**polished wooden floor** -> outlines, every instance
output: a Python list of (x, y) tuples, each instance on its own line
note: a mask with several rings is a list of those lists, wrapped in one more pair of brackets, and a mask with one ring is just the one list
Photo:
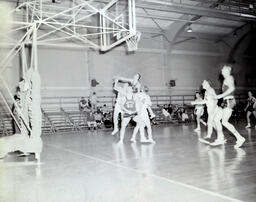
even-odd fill
[(127, 129), (126, 137), (123, 146), (117, 146), (118, 136), (111, 136), (109, 131), (88, 131), (81, 133), (69, 133), (43, 136), (44, 147), (40, 166), (34, 163), (34, 156), (24, 157), (18, 157), (14, 152), (0, 162), (0, 202), (7, 202), (216, 202), (241, 201), (256, 202), (256, 129), (246, 130), (242, 122), (235, 125), (247, 140), (243, 147), (239, 149), (233, 149), (235, 140), (226, 130), (227, 145), (219, 147), (211, 147), (198, 141), (198, 137), (206, 135), (204, 127), (200, 135), (192, 131), (196, 126), (192, 124), (184, 125), (170, 125), (154, 126), (153, 131), (156, 144), (150, 144), (130, 143), (131, 129)]

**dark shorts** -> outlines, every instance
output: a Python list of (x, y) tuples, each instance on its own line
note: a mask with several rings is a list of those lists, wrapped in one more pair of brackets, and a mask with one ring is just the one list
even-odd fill
[(251, 112), (256, 111), (256, 109), (253, 108), (253, 106), (249, 106), (247, 109), (247, 111)]
[(137, 116), (137, 113), (130, 114), (126, 113), (124, 113), (123, 118), (135, 118), (133, 117)]

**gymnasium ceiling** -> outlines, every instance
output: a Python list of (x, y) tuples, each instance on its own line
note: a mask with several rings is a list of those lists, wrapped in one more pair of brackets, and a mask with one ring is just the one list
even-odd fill
[[(179, 32), (178, 37), (183, 38), (187, 38), (191, 37), (213, 40), (217, 40), (230, 34), (234, 34), (246, 24), (256, 22), (256, 0), (136, 0), (136, 17), (138, 30), (152, 37), (164, 36), (166, 38), (167, 32), (178, 27), (179, 27)], [(101, 7), (102, 7), (111, 1), (109, 0), (89, 0), (87, 1)], [(55, 0), (54, 5), (65, 5), (67, 6), (71, 4), (72, 0)], [(12, 3), (17, 4), (25, 0), (4, 0)], [(49, 6), (53, 5), (52, 0), (42, 0), (48, 3)], [(190, 26), (193, 32), (188, 33), (187, 30)]]
[[(198, 38), (206, 38), (215, 40), (226, 36), (230, 34), (234, 34), (246, 24), (256, 22), (256, 0), (179, 0), (150, 0), (140, 1), (137, 1), (137, 8), (136, 12), (137, 16), (137, 23), (138, 27), (149, 28), (156, 28), (165, 35), (166, 30), (170, 30), (175, 27), (175, 25), (182, 23), (183, 27), (180, 32), (179, 37), (184, 37), (195, 36)], [(186, 32), (189, 26), (192, 30), (191, 34)]]

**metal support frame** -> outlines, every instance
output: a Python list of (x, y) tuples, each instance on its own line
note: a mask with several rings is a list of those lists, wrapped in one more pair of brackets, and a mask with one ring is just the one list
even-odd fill
[(157, 10), (161, 11), (178, 13), (183, 14), (197, 15), (209, 17), (218, 18), (235, 21), (246, 22), (250, 22), (250, 21), (254, 22), (256, 21), (256, 17), (255, 15), (242, 12), (234, 11), (230, 11), (213, 8), (205, 7), (199, 5), (195, 6), (183, 3), (177, 3), (164, 1), (156, 0), (140, 0), (136, 5), (137, 7), (152, 10)]
[[(37, 28), (36, 26), (37, 22), (33, 23), (13, 22), (13, 28), (14, 29), (9, 32), (16, 32), (17, 30), (22, 31), (22, 29), (25, 33), (24, 35), (24, 33), (19, 37), (21, 38), (15, 39), (15, 36), (11, 38), (5, 34), (1, 34), (1, 37), (5, 38), (12, 41), (13, 42), (9, 44), (12, 44), (11, 49), (5, 56), (0, 63), (0, 77), (1, 87), (0, 91), (1, 97), (8, 111), (18, 126), (20, 125), (16, 119), (11, 109), (11, 107), (9, 103), (13, 103), (17, 104), (15, 106), (18, 113), (23, 123), (29, 132), (31, 132), (31, 130), (30, 126), (20, 108), (14, 99), (14, 96), (8, 84), (3, 75), (9, 64), (13, 58), (21, 52), (22, 70), (23, 73), (30, 68), (37, 68), (37, 55), (36, 32)], [(29, 40), (33, 42), (31, 50), (31, 55), (30, 66), (29, 68), (27, 61), (27, 57), (24, 48), (27, 42), (27, 40)]]
[[(72, 0), (71, 4), (67, 5), (67, 4), (60, 5), (52, 3), (49, 3), (49, 0), (23, 0), (23, 3), (20, 3), (19, 6), (12, 11), (13, 15), (17, 9), (22, 10), (24, 15), (25, 15), (23, 23), (32, 23), (37, 22), (37, 40), (33, 42), (31, 40), (26, 42), (32, 44), (37, 43), (37, 45), (52, 44), (54, 45), (65, 42), (69, 40), (74, 40), (81, 44), (81, 43), (86, 47), (92, 48), (96, 50), (107, 51), (116, 46), (124, 42), (128, 38), (133, 37), (136, 33), (135, 0), (126, 0), (128, 7), (128, 12), (124, 11), (124, 14), (128, 15), (128, 21), (126, 25), (119, 21), (117, 19), (119, 15), (108, 11), (115, 6), (118, 10), (118, 0), (113, 0), (107, 3), (103, 8), (99, 8), (99, 4), (93, 1), (79, 0)], [(112, 35), (119, 32), (129, 33), (122, 37), (110, 42), (107, 35)], [(97, 24), (99, 18), (101, 23)]]
[[(16, 107), (23, 123), (29, 132), (31, 132), (31, 128), (22, 111), (14, 99), (14, 96), (3, 75), (11, 61), (19, 54), (21, 58), (22, 75), (23, 77), (29, 68), (38, 69), (37, 50), (38, 45), (50, 44), (54, 45), (70, 39), (75, 40), (81, 43), (86, 47), (90, 47), (97, 50), (107, 51), (125, 41), (136, 34), (135, 0), (127, 0), (129, 22), (128, 20), (128, 25), (121, 21), (117, 20), (117, 17), (108, 11), (111, 7), (116, 6), (119, 0), (112, 0), (103, 8), (97, 8), (98, 4), (93, 1), (79, 0), (72, 0), (72, 5), (62, 7), (53, 4), (49, 6), (49, 1), (45, 0), (22, 0), (17, 7), (8, 13), (15, 15), (16, 10), (22, 11), (24, 15), (23, 21), (13, 21), (11, 30), (5, 33), (0, 33), (0, 37), (4, 39), (0, 44), (3, 49), (9, 49), (8, 53), (4, 55), (0, 62), (0, 75), (1, 89), (0, 87), (1, 98), (7, 109), (19, 127), (19, 124), (14, 115), (11, 109), (10, 103), (16, 103)], [(108, 35), (111, 34), (113, 35), (119, 32), (125, 32), (129, 34), (117, 39), (113, 42), (109, 43)], [(99, 17), (104, 24), (98, 25), (97, 22), (92, 22)], [(30, 47), (30, 54), (27, 54), (26, 47)]]

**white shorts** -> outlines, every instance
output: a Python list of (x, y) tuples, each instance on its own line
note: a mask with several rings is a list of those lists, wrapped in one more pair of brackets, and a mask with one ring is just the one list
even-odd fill
[(196, 108), (194, 112), (194, 114), (198, 116), (202, 116), (204, 113), (204, 108)]

